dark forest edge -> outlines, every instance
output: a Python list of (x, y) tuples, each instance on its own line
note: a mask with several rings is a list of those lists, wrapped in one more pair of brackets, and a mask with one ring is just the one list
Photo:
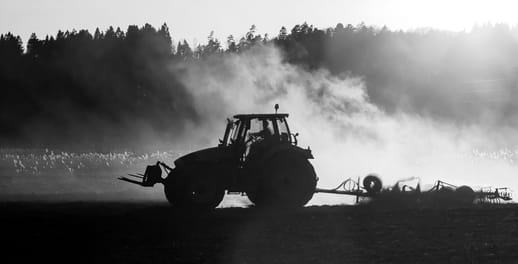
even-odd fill
[[(385, 27), (378, 28), (361, 24), (356, 26), (339, 24), (335, 28), (320, 29), (304, 23), (287, 30), (284, 26), (274, 38), (258, 34), (254, 25), (239, 41), (229, 35), (224, 46), (211, 32), (205, 44), (192, 47), (185, 41), (173, 43), (167, 24), (157, 29), (148, 24), (141, 27), (129, 26), (126, 31), (110, 27), (104, 32), (98, 29), (92, 34), (86, 30), (60, 32), (40, 40), (33, 33), (24, 49), (21, 37), (9, 33), (0, 35), (0, 147), (61, 147), (75, 144), (89, 146), (94, 142), (100, 147), (123, 146), (132, 139), (131, 131), (134, 124), (143, 124), (159, 135), (169, 135), (182, 131), (185, 122), (198, 123), (204, 121), (192, 103), (192, 93), (179, 79), (182, 70), (172, 70), (173, 66), (188, 63), (202, 63), (209, 58), (222, 57), (244, 53), (256, 45), (274, 45), (282, 51), (286, 62), (310, 70), (325, 69), (336, 75), (349, 74), (363, 76), (370, 99), (387, 112), (408, 111), (464, 122), (476, 122), (480, 113), (496, 110), (500, 114), (492, 122), (515, 126), (518, 119), (518, 106), (514, 103), (518, 97), (518, 61), (512, 58), (518, 57), (518, 28), (502, 24), (478, 26), (467, 32), (450, 32), (434, 30), (412, 31), (392, 31)], [(505, 92), (505, 100), (494, 100), (471, 92), (480, 88), (500, 88)]]

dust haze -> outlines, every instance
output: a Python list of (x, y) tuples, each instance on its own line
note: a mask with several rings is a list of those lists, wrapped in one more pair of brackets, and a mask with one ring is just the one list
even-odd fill
[[(199, 126), (193, 125), (188, 136), (183, 137), (183, 142), (193, 144), (188, 151), (217, 144), (217, 138), (222, 136), (225, 118), (237, 113), (258, 113), (271, 112), (275, 103), (280, 103), (280, 112), (290, 113), (289, 121), (293, 132), (300, 132), (299, 145), (313, 149), (315, 158), (312, 162), (320, 179), (318, 185), (322, 187), (333, 187), (346, 178), (363, 176), (373, 172), (379, 174), (387, 186), (402, 178), (419, 177), (423, 185), (432, 184), (438, 179), (459, 185), (465, 184), (479, 187), (492, 186), (508, 186), (516, 190), (518, 182), (513, 179), (518, 170), (514, 162), (515, 156), (516, 129), (512, 127), (500, 127), (484, 124), (481, 116), (480, 122), (458, 122), (399, 110), (389, 114), (371, 101), (367, 93), (368, 88), (362, 76), (345, 75), (335, 76), (324, 70), (308, 70), (285, 62), (281, 51), (270, 45), (261, 45), (243, 54), (208, 58), (202, 63), (187, 64), (170, 69), (183, 71), (181, 81), (192, 93), (196, 110), (205, 119)], [(316, 195), (311, 203), (318, 204), (344, 202), (344, 197)]]
[[(378, 173), (387, 187), (402, 179), (418, 177), (423, 187), (439, 179), (457, 185), (508, 187), (518, 190), (516, 157), (518, 153), (517, 64), (512, 55), (518, 53), (518, 28), (499, 25), (475, 28), (470, 32), (397, 32), (360, 25), (356, 26), (338, 24), (335, 28), (319, 30), (306, 23), (293, 27), (290, 35), (285, 29), (273, 40), (265, 40), (252, 29), (238, 42), (231, 42), (225, 51), (217, 40), (210, 38), (207, 45), (199, 46), (194, 53), (186, 42), (179, 42), (174, 53), (168, 27), (164, 24), (159, 31), (147, 24), (141, 28), (131, 25), (126, 33), (116, 29), (88, 37), (89, 33), (84, 31), (60, 34), (65, 56), (50, 59), (51, 71), (40, 73), (45, 64), (28, 64), (29, 72), (34, 71), (31, 83), (11, 76), (25, 76), (4, 65), (11, 84), (3, 99), (1, 145), (38, 148), (22, 150), (2, 149), (0, 169), (3, 177), (0, 186), (3, 193), (67, 193), (74, 197), (144, 197), (163, 200), (162, 188), (145, 189), (114, 180), (123, 173), (143, 172), (145, 165), (161, 160), (169, 164), (177, 157), (198, 149), (215, 146), (223, 135), (226, 118), (239, 113), (270, 113), (275, 103), (280, 105), (280, 112), (289, 113), (290, 131), (299, 133), (299, 146), (311, 148), (315, 157), (312, 162), (319, 178), (318, 187), (334, 187), (347, 178), (363, 177), (369, 173)], [(312, 204), (340, 203), (349, 200), (341, 196), (315, 195)], [(32, 39), (34, 45), (44, 43), (52, 52), (54, 41)], [(29, 48), (24, 55), (30, 60), (34, 54), (46, 54)], [(43, 169), (51, 170), (61, 168), (61, 173), (41, 173)], [(66, 38), (83, 40), (67, 43)], [(54, 145), (66, 150), (52, 150)]]

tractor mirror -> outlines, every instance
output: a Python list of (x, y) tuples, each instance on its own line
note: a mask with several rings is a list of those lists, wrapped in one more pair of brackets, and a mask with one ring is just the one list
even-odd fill
[(295, 146), (296, 145), (298, 145), (297, 135), (298, 137), (299, 133), (298, 133), (294, 133), (296, 134), (292, 134), (293, 136)]

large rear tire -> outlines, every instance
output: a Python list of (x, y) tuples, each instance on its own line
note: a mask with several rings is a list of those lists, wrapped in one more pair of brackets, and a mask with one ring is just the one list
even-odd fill
[(311, 199), (315, 191), (317, 179), (314, 169), (310, 162), (304, 158), (296, 156), (292, 157), (287, 155), (282, 156), (278, 155), (265, 163), (262, 172), (258, 181), (258, 186), (247, 193), (250, 200), (258, 206), (289, 207), (302, 207)]

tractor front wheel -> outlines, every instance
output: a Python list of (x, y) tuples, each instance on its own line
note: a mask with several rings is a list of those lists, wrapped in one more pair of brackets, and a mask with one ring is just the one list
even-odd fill
[(205, 210), (217, 207), (222, 200), (225, 192), (223, 187), (209, 174), (203, 171), (192, 169), (194, 170), (187, 170), (174, 175), (170, 175), (164, 185), (164, 190), (166, 197), (170, 204), (174, 207), (186, 209), (188, 208)]

